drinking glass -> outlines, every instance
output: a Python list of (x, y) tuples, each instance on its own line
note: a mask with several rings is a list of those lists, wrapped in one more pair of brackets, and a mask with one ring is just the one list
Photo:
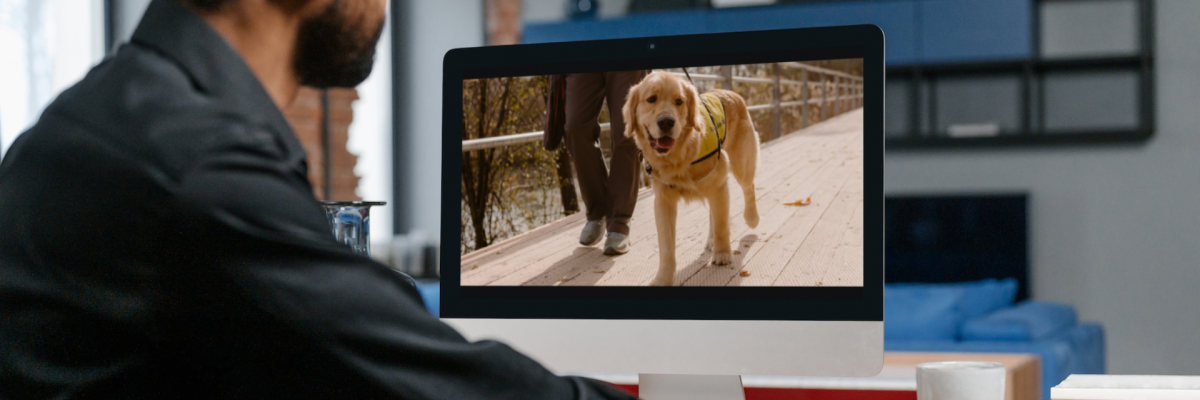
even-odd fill
[(357, 253), (366, 256), (370, 257), (370, 246), (369, 211), (371, 206), (382, 206), (387, 202), (376, 201), (372, 202), (362, 201), (321, 201), (333, 234), (337, 241), (350, 247)]

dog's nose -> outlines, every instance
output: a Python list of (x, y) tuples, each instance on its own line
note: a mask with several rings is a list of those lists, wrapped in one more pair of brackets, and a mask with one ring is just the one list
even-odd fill
[(673, 127), (675, 123), (675, 118), (668, 116), (663, 116), (658, 119), (657, 123), (661, 131), (665, 132), (670, 131)]

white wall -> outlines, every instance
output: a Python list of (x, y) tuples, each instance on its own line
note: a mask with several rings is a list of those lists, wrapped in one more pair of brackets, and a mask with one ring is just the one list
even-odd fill
[(104, 57), (103, 40), (104, 25), (102, 0), (0, 0), (0, 54), (4, 54), (0, 62), (0, 157), (17, 137), (35, 123), (46, 106), (64, 90), (82, 79), (88, 70)]
[[(483, 0), (450, 0), (432, 1), (406, 0), (399, 3), (397, 13), (400, 21), (394, 29), (400, 30), (404, 41), (396, 47), (403, 65), (398, 66), (401, 73), (396, 86), (404, 100), (397, 104), (403, 153), (396, 154), (403, 166), (396, 180), (404, 192), (396, 202), (402, 207), (395, 210), (403, 221), (396, 234), (419, 232), (436, 238), (440, 230), (441, 147), (442, 127), (441, 115), (442, 63), (445, 53), (452, 48), (481, 46), (484, 42), (483, 19)], [(459, 182), (447, 182), (458, 186)]]
[(115, 42), (117, 44), (123, 43), (129, 41), (139, 22), (145, 11), (152, 0), (115, 0), (114, 30)]
[(1032, 294), (1035, 298), (1075, 304), (1082, 320), (1102, 322), (1106, 330), (1108, 372), (1122, 374), (1200, 374), (1200, 236), (1200, 0), (1159, 0), (1155, 2), (1156, 33), (1156, 132), (1148, 144), (1123, 146), (907, 152), (888, 152), (885, 177), (887, 194), (968, 193), (1002, 191), (1026, 191), (1030, 193), (1030, 240)]
[(376, 49), (375, 60), (371, 75), (357, 87), (359, 98), (353, 105), (354, 119), (349, 128), (347, 150), (358, 157), (354, 172), (360, 179), (355, 193), (366, 201), (386, 201), (388, 205), (371, 208), (371, 227), (372, 254), (382, 257), (387, 254), (387, 246), (393, 235), (393, 213), (394, 205), (392, 183), (392, 78), (391, 23), (389, 18)]

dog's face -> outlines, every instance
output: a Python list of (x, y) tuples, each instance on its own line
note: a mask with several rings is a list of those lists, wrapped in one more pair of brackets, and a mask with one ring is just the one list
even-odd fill
[(685, 152), (681, 149), (692, 143), (698, 143), (698, 128), (703, 126), (696, 109), (700, 100), (696, 88), (684, 79), (672, 73), (659, 71), (649, 75), (631, 89), (622, 111), (625, 121), (625, 135), (634, 139), (644, 153), (654, 153), (660, 156), (673, 159)]

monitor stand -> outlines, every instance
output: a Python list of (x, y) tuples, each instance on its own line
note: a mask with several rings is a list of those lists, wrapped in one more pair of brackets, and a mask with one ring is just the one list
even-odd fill
[(638, 379), (639, 389), (639, 397), (646, 400), (746, 400), (740, 375), (693, 375), (671, 374), (639, 374)]

